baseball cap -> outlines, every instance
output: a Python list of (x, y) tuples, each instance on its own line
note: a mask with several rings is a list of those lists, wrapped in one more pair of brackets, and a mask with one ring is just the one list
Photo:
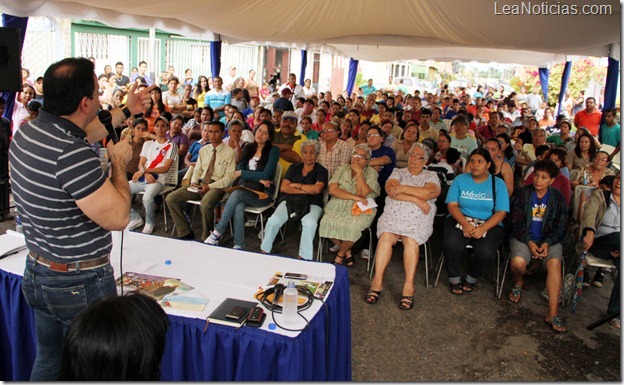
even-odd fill
[(282, 95), (286, 95), (291, 93), (291, 91), (289, 87), (286, 87), (282, 89), (281, 92)]
[(162, 116), (158, 116), (154, 121), (154, 125), (158, 120), (161, 120), (166, 123), (167, 126), (169, 126), (169, 121), (166, 117), (161, 115)]
[(298, 114), (293, 111), (285, 111), (282, 116), (282, 120), (288, 119), (292, 119), (296, 121), (298, 121)]

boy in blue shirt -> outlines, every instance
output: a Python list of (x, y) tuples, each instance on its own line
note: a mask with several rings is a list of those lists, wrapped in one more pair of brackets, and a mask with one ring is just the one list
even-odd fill
[(615, 121), (616, 117), (616, 112), (614, 108), (608, 108), (603, 111), (603, 114), (605, 123), (602, 124), (600, 128), (600, 143), (605, 144), (615, 147), (614, 151), (609, 155), (609, 161), (611, 161), (616, 154), (620, 151), (620, 125)]

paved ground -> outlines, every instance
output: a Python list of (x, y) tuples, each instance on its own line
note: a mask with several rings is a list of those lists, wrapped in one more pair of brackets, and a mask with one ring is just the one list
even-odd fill
[[(365, 261), (358, 258), (354, 267), (349, 271), (352, 318), (352, 358), (353, 380), (358, 381), (621, 381), (621, 333), (607, 323), (591, 331), (586, 330), (586, 326), (604, 316), (613, 283), (612, 275), (607, 274), (604, 288), (589, 287), (585, 289), (576, 314), (572, 314), (569, 308), (560, 309), (560, 315), (567, 323), (570, 330), (567, 334), (556, 335), (543, 323), (547, 302), (539, 295), (544, 286), (545, 272), (540, 271), (526, 280), (524, 295), (519, 304), (512, 304), (505, 298), (510, 289), (509, 274), (501, 299), (494, 298), (495, 266), (491, 268), (473, 293), (459, 297), (450, 294), (446, 283), (446, 273), (443, 269), (437, 288), (425, 288), (425, 269), (422, 257), (418, 267), (414, 310), (401, 312), (398, 307), (403, 279), (402, 252), (401, 246), (397, 246), (386, 274), (384, 292), (379, 302), (373, 306), (365, 303), (364, 296), (370, 285)], [(275, 252), (296, 257), (298, 247), (297, 226), (288, 228), (286, 243)], [(442, 218), (437, 218), (432, 239), (433, 261), (437, 263), (441, 250)], [(247, 229), (246, 238), (249, 251), (259, 251), (258, 229)], [(14, 221), (0, 223), (0, 234), (15, 226)], [(194, 225), (195, 234), (201, 234), (201, 225), (198, 212)], [(155, 234), (165, 235), (163, 223), (158, 222)], [(569, 240), (564, 254), (569, 258), (572, 247)], [(433, 272), (429, 275), (431, 284), (436, 278)], [(158, 211), (158, 219), (162, 221), (162, 211)]]

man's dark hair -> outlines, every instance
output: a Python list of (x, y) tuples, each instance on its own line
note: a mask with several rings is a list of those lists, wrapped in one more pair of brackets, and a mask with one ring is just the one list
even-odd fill
[(539, 145), (535, 150), (535, 154), (537, 156), (535, 157), (544, 155), (550, 148), (548, 145)]
[(234, 96), (240, 92), (242, 92), (242, 89), (240, 88), (234, 88), (233, 90), (232, 88), (231, 95)]
[(65, 341), (61, 370), (60, 381), (155, 381), (160, 379), (160, 365), (165, 346), (166, 334), (169, 323), (167, 315), (154, 299), (134, 291), (124, 296), (116, 296), (105, 299), (88, 308), (73, 321)]
[(563, 165), (565, 165), (565, 161), (567, 157), (567, 153), (566, 149), (557, 147), (553, 148), (550, 148), (548, 155), (549, 159), (551, 155), (555, 155), (560, 161)]
[(369, 132), (372, 130), (376, 130), (384, 140), (386, 138), (386, 134), (385, 133), (381, 128), (381, 127), (377, 125), (373, 125), (368, 128), (367, 132)]
[(124, 64), (120, 61), (116, 62), (115, 66), (120, 65), (124, 66), (122, 65)]
[(214, 120), (210, 122), (209, 121), (209, 125), (217, 125), (220, 129), (222, 133), (225, 132), (225, 124), (222, 122), (218, 120)]
[(602, 113), (603, 115), (607, 113), (609, 113), (613, 115), (614, 116), (616, 116), (616, 109), (612, 107), (611, 107), (603, 110)]
[(174, 121), (175, 120), (180, 120), (184, 125), (184, 117), (180, 114), (176, 114), (170, 121), (170, 123)]
[(469, 120), (467, 116), (463, 114), (459, 114), (452, 120), (451, 125), (451, 127), (458, 123), (460, 123), (466, 126), (467, 128), (470, 125)]
[(145, 61), (141, 61), (137, 64), (140, 66), (141, 64), (145, 64), (147, 67), (147, 62)]
[(554, 179), (558, 174), (559, 170), (556, 164), (552, 160), (548, 159), (543, 159), (545, 160), (539, 160), (535, 162), (534, 167), (534, 172), (533, 170), (534, 176), (537, 171), (543, 171), (548, 173), (550, 177), (550, 178)]
[(94, 64), (86, 58), (67, 58), (53, 64), (45, 71), (43, 84), (46, 98), (43, 110), (51, 114), (58, 116), (70, 115), (78, 109), (80, 103), (84, 97), (92, 99), (95, 90), (98, 86), (94, 79)]
[(305, 104), (306, 99), (302, 97), (298, 97), (298, 98), (295, 99), (303, 104), (304, 102)]
[(431, 116), (432, 115), (432, 111), (431, 110), (427, 108), (423, 108), (422, 110), (421, 108), (421, 117), (422, 115), (426, 115)]

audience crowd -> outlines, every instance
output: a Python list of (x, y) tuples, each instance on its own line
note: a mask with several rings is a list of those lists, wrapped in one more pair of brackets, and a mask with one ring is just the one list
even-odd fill
[[(278, 87), (257, 81), (253, 69), (246, 78), (238, 76), (234, 67), (227, 78), (194, 77), (189, 68), (179, 80), (172, 68), (155, 81), (146, 76), (146, 63), (142, 61), (132, 79), (123, 74), (123, 63), (116, 63), (114, 72), (99, 77), (101, 108), (108, 109), (123, 108), (130, 82), (136, 82), (139, 90), (155, 82), (158, 86), (151, 91), (151, 106), (142, 113), (128, 118), (119, 130), (121, 138), (131, 140), (134, 157), (127, 170), (132, 193), (143, 192), (144, 217), (133, 209), (128, 228), (153, 233), (158, 206), (166, 204), (175, 224), (175, 238), (196, 240), (190, 225), (193, 206), (186, 201), (198, 201), (202, 220), (201, 241), (216, 246), (233, 222), (234, 249), (245, 249), (245, 227), (252, 225), (245, 215), (245, 208), (267, 206), (275, 200), (275, 210), (266, 223), (260, 252), (271, 253), (276, 236), (287, 221), (301, 223), (298, 258), (313, 260), (313, 242), (318, 227), (318, 237), (328, 239), (335, 263), (352, 267), (358, 254), (363, 259), (375, 257), (375, 275), (365, 299), (371, 305), (381, 300), (384, 272), (392, 256), (393, 245), (402, 242), (405, 279), (399, 306), (406, 311), (414, 307), (414, 280), (420, 248), (431, 236), (444, 237), (444, 259), (451, 294), (460, 295), (470, 293), (500, 250), (509, 250), (514, 286), (507, 298), (514, 303), (521, 300), (525, 274), (536, 264), (543, 263), (547, 270), (546, 287), (549, 300), (545, 321), (556, 333), (567, 330), (556, 311), (561, 282), (562, 241), (567, 231), (577, 227), (577, 241), (598, 258), (613, 259), (619, 267), (619, 166), (612, 163), (620, 150), (620, 127), (616, 109), (601, 109), (592, 96), (584, 100), (585, 108), (553, 117), (553, 106), (543, 103), (536, 89), (531, 94), (501, 91), (480, 86), (472, 96), (465, 88), (452, 89), (443, 83), (438, 93), (410, 94), (400, 85), (391, 92), (376, 89), (370, 81), (349, 96), (316, 91), (308, 78), (299, 86), (296, 75), (289, 73), (287, 82)], [(45, 101), (45, 90), (27, 83), (17, 96), (11, 124), (1, 123), (0, 148), (5, 153), (5, 142), (26, 121), (37, 118), (38, 109)], [(475, 254), (464, 277), (460, 274), (461, 255), (468, 244)], [(444, 234), (433, 234), (434, 217), (445, 216)], [(163, 199), (159, 194), (176, 174), (177, 188)], [(619, 294), (615, 292), (608, 310), (619, 311)], [(603, 271), (599, 271), (593, 281), (596, 286), (602, 286)], [(0, 98), (0, 112), (6, 102)]]

